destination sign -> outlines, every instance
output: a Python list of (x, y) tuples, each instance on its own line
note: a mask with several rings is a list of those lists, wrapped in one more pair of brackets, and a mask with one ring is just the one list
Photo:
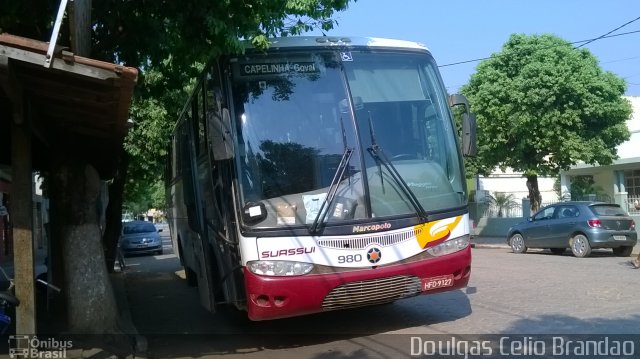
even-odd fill
[(241, 76), (269, 75), (292, 73), (314, 73), (318, 72), (316, 64), (312, 62), (289, 62), (285, 63), (263, 63), (241, 64), (240, 67)]

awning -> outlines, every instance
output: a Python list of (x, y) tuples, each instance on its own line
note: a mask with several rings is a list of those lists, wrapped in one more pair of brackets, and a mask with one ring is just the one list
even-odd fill
[(13, 109), (22, 103), (33, 134), (33, 170), (47, 170), (51, 164), (53, 152), (66, 156), (73, 155), (94, 165), (104, 179), (110, 177), (116, 168), (116, 161), (128, 129), (129, 110), (138, 74), (138, 69), (73, 55), (61, 47), (56, 48), (50, 68), (44, 67), (48, 43), (6, 34), (0, 34), (0, 163), (10, 164), (10, 132)]

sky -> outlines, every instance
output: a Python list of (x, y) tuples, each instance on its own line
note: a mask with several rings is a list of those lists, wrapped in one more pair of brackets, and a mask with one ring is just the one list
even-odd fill
[(450, 64), (484, 58), (501, 51), (503, 45), (512, 33), (529, 34), (552, 34), (571, 42), (595, 39), (633, 20), (633, 22), (610, 34), (635, 33), (599, 39), (584, 46), (599, 60), (600, 66), (605, 70), (613, 72), (627, 81), (626, 95), (640, 96), (640, 11), (640, 0), (464, 0), (451, 1), (443, 0), (358, 0), (350, 3), (346, 11), (335, 14), (339, 24), (325, 34), (332, 36), (359, 36), (393, 38), (423, 43), (429, 48), (440, 68), (448, 93), (456, 93), (475, 71), (478, 61), (457, 65), (444, 66)]

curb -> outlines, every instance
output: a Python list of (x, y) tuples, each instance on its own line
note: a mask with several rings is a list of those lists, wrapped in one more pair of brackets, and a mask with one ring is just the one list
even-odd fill
[[(471, 248), (482, 249), (501, 249), (510, 250), (510, 247), (508, 245), (504, 244), (478, 243), (471, 243)], [(629, 257), (635, 257), (639, 255), (640, 255), (640, 245), (636, 245), (633, 249), (632, 253)]]
[(506, 245), (495, 244), (477, 243), (472, 243), (471, 246), (472, 248), (483, 249), (481, 248), (488, 249), (510, 249), (510, 247)]

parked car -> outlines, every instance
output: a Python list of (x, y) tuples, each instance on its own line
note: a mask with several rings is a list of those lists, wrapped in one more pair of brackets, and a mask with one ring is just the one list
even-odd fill
[(612, 248), (614, 255), (626, 257), (630, 256), (637, 241), (637, 234), (634, 221), (619, 205), (611, 203), (573, 201), (575, 202), (562, 202), (544, 207), (526, 221), (511, 227), (508, 232), (507, 241), (514, 253), (524, 253), (529, 248), (549, 248), (553, 254), (563, 254), (568, 247), (576, 257), (588, 257), (593, 248)]
[(120, 239), (120, 248), (124, 255), (133, 254), (145, 254), (149, 253), (162, 254), (163, 252), (162, 239), (160, 238), (159, 231), (152, 222), (135, 220), (136, 221), (122, 222), (122, 231)]

